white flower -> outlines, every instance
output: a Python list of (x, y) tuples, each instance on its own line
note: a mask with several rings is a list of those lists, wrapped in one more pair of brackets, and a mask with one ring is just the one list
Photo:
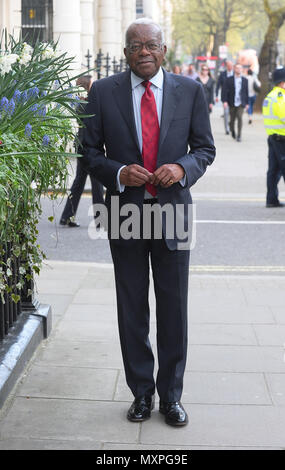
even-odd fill
[(30, 184), (31, 189), (37, 189), (38, 185), (35, 181), (31, 181), (33, 182)]
[(22, 54), (24, 55), (21, 55), (19, 62), (20, 65), (26, 65), (30, 62), (32, 57), (31, 56), (27, 54)]
[(33, 48), (28, 44), (27, 43), (23, 43), (23, 51), (22, 49), (23, 54), (26, 54), (32, 56), (33, 52)]
[(15, 54), (7, 54), (1, 57), (0, 55), (0, 75), (4, 75), (12, 70), (12, 65), (17, 62), (17, 61), (19, 58), (19, 56)]
[(23, 43), (22, 52), (20, 57), (19, 64), (24, 65), (26, 65), (31, 61), (33, 52), (33, 48), (29, 45), (27, 43)]
[(56, 54), (52, 46), (47, 45), (43, 51), (42, 52), (42, 58), (43, 60), (50, 59), (56, 56)]

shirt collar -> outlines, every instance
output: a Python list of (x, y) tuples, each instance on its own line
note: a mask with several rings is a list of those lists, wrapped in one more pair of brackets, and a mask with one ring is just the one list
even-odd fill
[[(156, 75), (149, 80), (153, 85), (160, 89), (164, 88), (163, 87), (163, 83), (164, 77), (163, 72), (161, 66), (160, 68)], [(136, 75), (135, 75), (133, 71), (131, 71), (131, 84), (133, 90), (145, 80), (141, 78)]]

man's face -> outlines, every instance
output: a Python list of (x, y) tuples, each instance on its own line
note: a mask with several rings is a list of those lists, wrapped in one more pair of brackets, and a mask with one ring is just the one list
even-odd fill
[(162, 63), (167, 50), (166, 46), (162, 44), (161, 35), (160, 31), (153, 25), (137, 24), (129, 31), (128, 38), (128, 43), (125, 48), (124, 51), (127, 61), (132, 71), (138, 76), (146, 80), (148, 80), (154, 76), (158, 71)]
[(239, 76), (241, 75), (242, 71), (242, 66), (240, 64), (236, 64), (234, 70), (236, 75)]
[(226, 67), (228, 72), (231, 72), (233, 68), (233, 66), (232, 62), (227, 62), (227, 63)]

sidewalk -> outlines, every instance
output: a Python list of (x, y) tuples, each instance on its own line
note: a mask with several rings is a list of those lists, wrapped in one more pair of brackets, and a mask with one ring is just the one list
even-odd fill
[[(190, 274), (189, 321), (189, 355), (185, 377), (183, 402), (189, 414), (190, 422), (186, 428), (177, 429), (167, 426), (158, 411), (158, 399), (151, 419), (141, 424), (129, 423), (125, 416), (132, 397), (125, 383), (117, 330), (113, 269), (111, 265), (60, 262), (50, 261), (44, 269), (37, 283), (39, 301), (52, 304), (54, 325), (51, 336), (40, 346), (0, 415), (0, 449), (68, 449), (72, 450), (91, 449), (240, 449), (285, 449), (284, 425), (285, 419), (285, 366), (284, 357), (285, 327), (284, 304), (285, 278), (280, 276), (237, 276)], [(151, 342), (155, 345), (154, 296), (152, 291), (151, 296), (152, 315)]]

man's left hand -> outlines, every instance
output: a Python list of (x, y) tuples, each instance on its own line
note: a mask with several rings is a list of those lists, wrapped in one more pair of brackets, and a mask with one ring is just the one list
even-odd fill
[(185, 171), (183, 167), (181, 165), (177, 164), (164, 164), (154, 172), (151, 183), (155, 185), (156, 186), (160, 185), (164, 188), (168, 188), (182, 179), (185, 175)]

